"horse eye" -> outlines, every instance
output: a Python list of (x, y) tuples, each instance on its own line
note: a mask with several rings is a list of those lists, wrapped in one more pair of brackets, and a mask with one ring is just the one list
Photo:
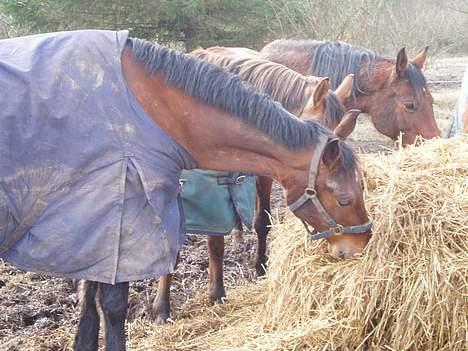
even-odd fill
[(409, 112), (415, 112), (416, 110), (416, 106), (415, 102), (411, 101), (407, 101), (409, 102), (404, 102), (405, 109)]
[(352, 201), (349, 199), (343, 199), (341, 200), (337, 200), (337, 204), (342, 207), (344, 206), (348, 206), (351, 205)]

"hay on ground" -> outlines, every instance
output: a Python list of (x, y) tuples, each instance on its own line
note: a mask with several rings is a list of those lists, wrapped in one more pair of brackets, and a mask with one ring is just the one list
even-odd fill
[(308, 242), (302, 226), (292, 217), (273, 228), (275, 238), (271, 246), (269, 276), (265, 280), (229, 291), (227, 304), (210, 307), (196, 305), (184, 316), (168, 327), (139, 328), (136, 324), (130, 325), (131, 344), (140, 350), (364, 350), (467, 350), (468, 274), (468, 135), (448, 140), (440, 139), (425, 142), (421, 147), (411, 147), (386, 155), (369, 155), (363, 158), (367, 190), (366, 203), (375, 223), (373, 238), (362, 255), (351, 260), (341, 261), (326, 253), (324, 242)]

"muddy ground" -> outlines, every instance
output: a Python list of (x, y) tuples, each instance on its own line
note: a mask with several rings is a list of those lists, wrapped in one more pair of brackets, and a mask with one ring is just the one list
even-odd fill
[[(76, 288), (72, 281), (50, 278), (39, 274), (22, 272), (0, 261), (0, 351), (53, 350), (68, 350), (72, 341), (73, 331), (77, 322), (77, 297)], [(176, 273), (172, 289), (173, 319), (177, 320), (186, 306), (196, 294), (202, 294), (207, 290), (208, 268), (206, 237), (202, 236), (188, 235), (181, 254), (181, 260)], [(430, 62), (426, 73), (435, 101), (435, 110), (440, 128), (447, 128), (450, 115), (456, 101), (464, 69), (468, 63), (468, 57), (436, 59)], [(255, 279), (253, 266), (256, 241), (254, 235), (246, 230), (241, 238), (226, 237), (225, 270), (225, 281), (228, 298), (230, 288)], [(129, 310), (129, 320), (141, 319), (148, 321), (151, 304), (157, 290), (157, 282), (152, 280), (131, 283)], [(390, 140), (378, 134), (364, 115), (350, 140), (355, 148), (362, 153), (374, 153), (395, 147)], [(276, 184), (273, 196), (273, 216), (281, 217), (284, 213), (284, 205), (280, 189)]]

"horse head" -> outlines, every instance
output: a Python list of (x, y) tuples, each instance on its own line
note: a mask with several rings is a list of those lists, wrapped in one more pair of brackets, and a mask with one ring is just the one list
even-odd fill
[(422, 73), (427, 55), (428, 47), (425, 47), (410, 63), (404, 47), (399, 51), (395, 63), (388, 62), (384, 63), (376, 63), (376, 75), (383, 78), (374, 81), (380, 85), (378, 94), (374, 94), (371, 98), (369, 113), (375, 126), (379, 131), (397, 141), (401, 131), (403, 145), (414, 143), (418, 134), (426, 139), (440, 136), (440, 131), (435, 120), (432, 96), (428, 89), (425, 78)]
[(311, 239), (327, 239), (330, 253), (346, 259), (362, 251), (369, 239), (372, 221), (368, 216), (363, 198), (362, 177), (357, 161), (353, 152), (343, 141), (354, 129), (360, 110), (350, 110), (335, 130), (336, 137), (329, 137), (318, 144), (310, 163), (308, 175), (295, 184), (295, 189), (305, 189), (304, 193), (298, 197), (298, 192), (287, 191), (288, 206), (298, 218), (302, 220), (306, 227), (313, 226), (314, 230), (309, 232)]
[[(304, 107), (300, 117), (305, 120), (320, 119), (328, 128), (333, 129), (339, 124), (344, 115), (346, 110), (344, 104), (347, 99), (351, 96), (354, 79), (354, 74), (348, 74), (335, 91), (329, 90), (329, 79), (325, 78), (321, 79), (314, 89)], [(315, 80), (318, 78), (313, 76), (309, 76), (306, 78)]]

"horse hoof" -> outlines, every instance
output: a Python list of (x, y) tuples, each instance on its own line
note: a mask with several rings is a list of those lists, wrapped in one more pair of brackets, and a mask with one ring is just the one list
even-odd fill
[(256, 267), (256, 277), (259, 278), (260, 278), (266, 275), (266, 266), (263, 264), (257, 264)]
[(161, 325), (166, 324), (171, 321), (171, 318), (170, 309), (162, 309), (157, 307), (152, 309), (150, 315), (157, 325)]
[(163, 325), (168, 323), (172, 320), (171, 319), (170, 313), (166, 312), (156, 311), (154, 312), (153, 313), (153, 318), (155, 322), (156, 325)]
[(168, 324), (171, 319), (170, 320), (170, 316), (166, 316), (158, 315), (155, 319), (155, 324), (158, 325), (163, 325)]
[(225, 296), (219, 297), (211, 297), (210, 295), (210, 303), (214, 305), (220, 304), (224, 304), (224, 303), (226, 299), (226, 297)]
[(218, 288), (220, 289), (215, 289), (211, 292), (209, 294), (209, 299), (211, 304), (222, 304), (224, 303), (226, 298), (226, 294), (224, 288)]

